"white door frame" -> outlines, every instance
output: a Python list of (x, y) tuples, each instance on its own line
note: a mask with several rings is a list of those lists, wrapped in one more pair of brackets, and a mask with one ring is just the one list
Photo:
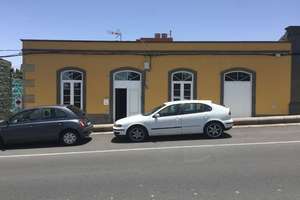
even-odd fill
[[(115, 101), (116, 97), (115, 96), (115, 89), (120, 88), (127, 89), (127, 105), (126, 113), (128, 117), (129, 98), (128, 100), (129, 97), (128, 93), (130, 93), (129, 91), (133, 89), (137, 89), (139, 90), (138, 94), (140, 97), (139, 105), (137, 105), (138, 107), (139, 112), (141, 112), (142, 92), (142, 74), (139, 72), (132, 70), (119, 70), (121, 71), (114, 72), (113, 77), (113, 114), (113, 121), (115, 121), (115, 110), (116, 112), (115, 105)], [(139, 74), (140, 76), (140, 80), (115, 80), (115, 76), (116, 74), (121, 72), (125, 72), (126, 71), (133, 72)]]
[(250, 77), (250, 81), (233, 81), (232, 82), (236, 82), (238, 84), (237, 82), (240, 82), (242, 84), (246, 82), (249, 82), (251, 87), (250, 90), (251, 95), (250, 96), (250, 116), (252, 116), (253, 112), (252, 114), (253, 106), (253, 82), (254, 76), (253, 78), (253, 73), (249, 72), (250, 71), (240, 70), (230, 70), (232, 71), (227, 71), (227, 72), (223, 74), (223, 79), (222, 77), (223, 85), (223, 103), (225, 106), (225, 102), (226, 88), (225, 90), (226, 86), (225, 87), (226, 83), (227, 82), (231, 82), (231, 81), (226, 81), (225, 79), (226, 75), (232, 73), (236, 72), (240, 72), (248, 74)]

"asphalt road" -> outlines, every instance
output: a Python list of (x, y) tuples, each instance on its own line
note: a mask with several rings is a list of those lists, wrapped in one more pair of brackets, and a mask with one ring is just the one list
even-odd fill
[(73, 147), (62, 147), (52, 144), (12, 145), (0, 152), (0, 199), (7, 200), (11, 199), (34, 200), (49, 199), (70, 200), (128, 200), (166, 200), (171, 199), (178, 200), (201, 199), (210, 200), (219, 199), (223, 200), (248, 199), (293, 200), (300, 199), (300, 126), (293, 126), (262, 127), (252, 128), (236, 128), (226, 132), (225, 138), (212, 140), (197, 136), (164, 137), (154, 138), (147, 142), (141, 143), (130, 143), (125, 140), (115, 140), (112, 134), (100, 135), (93, 135), (91, 140), (82, 145)]

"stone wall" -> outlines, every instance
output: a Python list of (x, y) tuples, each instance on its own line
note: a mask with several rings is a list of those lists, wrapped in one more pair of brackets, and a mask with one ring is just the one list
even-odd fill
[(9, 115), (10, 114), (11, 102), (11, 63), (5, 60), (1, 59), (0, 60), (0, 119), (2, 119)]

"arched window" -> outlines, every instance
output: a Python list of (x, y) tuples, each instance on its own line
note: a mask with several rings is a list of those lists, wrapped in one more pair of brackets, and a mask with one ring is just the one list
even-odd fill
[(127, 71), (123, 71), (116, 73), (115, 72), (114, 79), (114, 80), (121, 81), (140, 81), (141, 79), (140, 74), (132, 71), (126, 70)]
[(225, 77), (225, 81), (251, 81), (251, 74), (247, 72), (237, 71), (234, 71), (226, 73), (224, 79)]
[(79, 71), (75, 70), (65, 70), (61, 72), (60, 76), (61, 80), (60, 79), (61, 85), (61, 104), (66, 105), (73, 105), (81, 109), (83, 109), (83, 73)]
[(194, 77), (193, 73), (186, 71), (176, 71), (171, 74), (171, 101), (184, 100), (189, 100), (193, 99)]
[(82, 72), (71, 70), (66, 70), (62, 72), (62, 80), (81, 80), (83, 79), (82, 74)]

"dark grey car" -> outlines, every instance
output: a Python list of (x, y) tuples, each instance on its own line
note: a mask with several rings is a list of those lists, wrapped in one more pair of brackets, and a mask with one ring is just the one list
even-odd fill
[(45, 107), (41, 107), (29, 109), (24, 110), (16, 114), (7, 120), (0, 123), (0, 139), (4, 144), (11, 143), (21, 143), (28, 142), (45, 141), (56, 140), (60, 142), (65, 145), (72, 145), (77, 144), (80, 140), (89, 136), (91, 132), (93, 126), (91, 122), (87, 119), (82, 111), (76, 107), (72, 106), (47, 106)]

